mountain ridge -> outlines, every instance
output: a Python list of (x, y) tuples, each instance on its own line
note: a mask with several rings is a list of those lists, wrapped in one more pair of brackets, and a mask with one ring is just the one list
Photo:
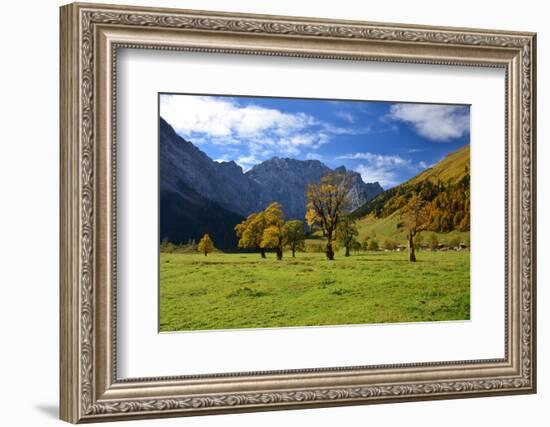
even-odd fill
[(331, 169), (319, 160), (301, 160), (289, 158), (274, 157), (257, 164), (244, 174), (261, 187), (258, 197), (258, 207), (266, 206), (273, 201), (279, 201), (284, 207), (288, 219), (303, 219), (306, 212), (306, 198), (305, 191), (308, 184), (319, 182), (321, 178), (331, 172), (338, 171), (348, 173), (351, 179), (350, 202), (352, 209), (361, 205), (381, 193), (383, 189), (379, 183), (365, 183), (358, 172), (347, 170), (343, 165), (335, 169)]
[[(177, 134), (170, 124), (160, 117), (159, 122), (160, 206), (160, 241), (167, 238), (174, 243), (180, 243), (200, 238), (202, 233), (212, 230), (214, 240), (218, 246), (233, 247), (237, 244), (234, 237), (234, 226), (250, 213), (262, 210), (274, 201), (281, 203), (287, 220), (292, 219), (304, 220), (306, 209), (306, 184), (317, 182), (325, 175), (333, 170), (318, 160), (303, 160), (275, 157), (258, 164), (246, 172), (234, 161), (215, 161), (191, 142)], [(351, 176), (352, 186), (350, 193), (352, 208), (360, 206), (383, 191), (379, 183), (364, 183), (359, 173), (339, 167)], [(219, 212), (208, 214), (210, 208)]]

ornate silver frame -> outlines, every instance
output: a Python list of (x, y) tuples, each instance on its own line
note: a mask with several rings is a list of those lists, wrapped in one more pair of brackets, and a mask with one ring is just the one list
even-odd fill
[[(297, 408), (528, 393), (536, 391), (535, 288), (536, 267), (535, 104), (536, 35), (531, 33), (417, 26), (347, 21), (89, 4), (73, 4), (61, 7), (61, 32), (60, 133), (61, 137), (60, 348), (61, 419), (72, 423)], [(115, 134), (116, 51), (118, 47), (342, 59), (498, 67), (506, 69), (506, 214), (506, 332), (504, 359), (264, 372), (168, 378), (116, 379), (116, 283)]]

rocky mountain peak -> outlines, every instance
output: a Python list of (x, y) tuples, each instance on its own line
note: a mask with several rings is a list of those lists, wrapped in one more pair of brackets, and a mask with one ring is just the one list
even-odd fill
[[(173, 203), (174, 193), (179, 194), (183, 200), (190, 200), (189, 191), (191, 190), (200, 196), (215, 203), (225, 209), (242, 216), (261, 210), (274, 201), (283, 205), (287, 219), (304, 219), (306, 208), (306, 189), (308, 184), (319, 182), (321, 178), (333, 170), (318, 160), (301, 160), (289, 158), (274, 157), (255, 166), (244, 174), (242, 167), (233, 161), (216, 162), (190, 142), (178, 135), (168, 123), (160, 118), (160, 177), (161, 203), (163, 191), (170, 191)], [(357, 208), (383, 191), (378, 183), (365, 184), (357, 172), (349, 171), (340, 166), (337, 171), (349, 173), (352, 178), (352, 188), (350, 195), (352, 209)]]
[(228, 161), (224, 161), (218, 162), (221, 168), (231, 171), (243, 173), (243, 171), (242, 167), (232, 160)]

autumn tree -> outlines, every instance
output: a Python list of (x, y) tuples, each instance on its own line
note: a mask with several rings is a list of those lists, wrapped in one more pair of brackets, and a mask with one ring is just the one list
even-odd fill
[(350, 177), (347, 173), (337, 172), (332, 172), (323, 177), (319, 183), (308, 185), (306, 190), (307, 206), (306, 220), (309, 226), (313, 228), (318, 227), (322, 232), (323, 236), (327, 239), (326, 248), (326, 255), (329, 260), (334, 260), (333, 242), (337, 226), (341, 217), (345, 212), (348, 207), (349, 201), (348, 196), (351, 186)]
[(361, 247), (363, 251), (367, 251), (368, 249), (368, 244), (371, 237), (369, 236), (365, 236), (361, 244)]
[(286, 246), (292, 251), (292, 256), (294, 259), (296, 250), (304, 250), (305, 230), (304, 223), (299, 220), (293, 220), (287, 222), (284, 226), (284, 238)]
[(351, 244), (351, 248), (354, 252), (355, 255), (358, 255), (360, 250), (361, 250), (362, 246), (360, 242), (355, 239), (354, 239)]
[(239, 237), (238, 247), (243, 248), (250, 248), (259, 250), (261, 257), (265, 259), (265, 248), (262, 244), (263, 236), (265, 230), (267, 226), (264, 213), (260, 212), (261, 213), (251, 213), (242, 223), (235, 225), (235, 229), (238, 239)]
[(352, 219), (349, 215), (345, 215), (341, 217), (336, 229), (336, 235), (337, 239), (345, 248), (345, 256), (348, 257), (350, 256), (350, 251), (352, 244), (356, 239), (355, 239), (358, 235), (358, 231), (353, 218)]
[(377, 240), (373, 238), (368, 241), (368, 250), (371, 251), (378, 251), (379, 249), (379, 245)]
[(425, 202), (427, 218), (426, 223), (426, 230), (446, 233), (454, 230), (465, 231), (470, 231), (470, 181), (469, 166), (464, 165), (464, 174), (460, 176), (448, 177), (444, 180), (440, 178), (423, 180), (407, 184), (403, 184), (386, 191), (360, 208), (360, 216), (372, 214), (377, 218), (386, 218), (396, 212), (406, 210), (411, 197), (415, 194)]
[(416, 194), (413, 194), (408, 203), (405, 209), (404, 218), (407, 232), (407, 236), (409, 251), (409, 260), (412, 262), (416, 262), (414, 239), (417, 234), (426, 229), (427, 225), (428, 216), (426, 208), (426, 202)]
[(214, 249), (214, 244), (209, 235), (210, 234), (204, 234), (198, 245), (198, 251), (206, 256), (208, 255), (206, 254), (213, 252), (215, 248)]
[(392, 239), (389, 238), (385, 240), (383, 244), (384, 249), (389, 250), (395, 250), (397, 247), (397, 243)]
[(260, 244), (260, 248), (271, 248), (275, 249), (276, 255), (278, 260), (282, 260), (283, 256), (283, 250), (285, 235), (285, 227), (284, 216), (281, 204), (273, 202), (262, 212), (265, 222), (265, 227)]

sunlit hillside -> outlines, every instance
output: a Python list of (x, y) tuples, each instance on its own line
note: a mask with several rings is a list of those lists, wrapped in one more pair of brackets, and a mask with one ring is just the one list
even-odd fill
[(470, 192), (469, 188), (470, 174), (470, 146), (468, 145), (446, 157), (433, 166), (425, 170), (413, 178), (381, 194), (352, 213), (357, 219), (360, 241), (368, 237), (377, 239), (379, 244), (383, 247), (385, 241), (390, 240), (399, 245), (404, 244), (406, 232), (403, 222), (403, 215), (408, 201), (413, 194), (419, 194), (427, 205), (430, 212), (429, 223), (426, 229), (416, 241), (425, 245), (438, 243), (454, 245), (458, 242), (469, 244), (469, 234)]

